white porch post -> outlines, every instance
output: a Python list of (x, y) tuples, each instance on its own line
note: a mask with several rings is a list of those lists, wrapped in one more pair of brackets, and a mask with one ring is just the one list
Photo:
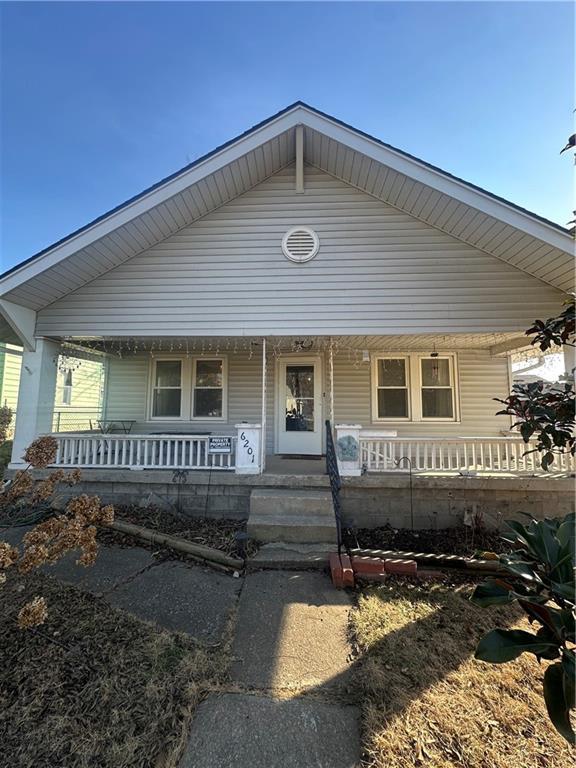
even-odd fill
[(18, 400), (18, 405), (12, 454), (11, 466), (17, 467), (23, 464), (22, 456), (30, 443), (40, 435), (52, 432), (52, 424), (57, 374), (57, 360), (60, 349), (60, 344), (46, 339), (37, 339), (35, 351), (24, 350), (23, 355)]
[(334, 371), (333, 348), (332, 339), (330, 339), (329, 354), (329, 418), (332, 429), (334, 425)]
[(267, 379), (267, 346), (266, 339), (264, 336), (262, 339), (262, 399), (261, 422), (261, 456), (260, 460), (261, 466), (261, 473), (265, 472), (266, 458), (266, 434), (267, 428), (266, 423)]
[(361, 476), (360, 441), (360, 431), (363, 427), (358, 424), (339, 424), (335, 426), (336, 438), (336, 443), (335, 447), (339, 471), (342, 476)]
[(235, 424), (237, 431), (236, 460), (235, 471), (238, 474), (261, 474), (262, 470), (261, 464), (262, 448), (262, 424), (242, 424)]

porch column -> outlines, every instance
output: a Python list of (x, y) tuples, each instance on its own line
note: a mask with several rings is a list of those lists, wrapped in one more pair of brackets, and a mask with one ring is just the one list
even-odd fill
[(262, 424), (254, 424), (242, 423), (235, 425), (237, 430), (236, 459), (235, 472), (238, 474), (261, 474), (262, 470), (261, 464)]
[(336, 438), (336, 443), (335, 447), (339, 471), (342, 476), (361, 476), (360, 447), (360, 431), (363, 427), (358, 424), (339, 424), (335, 426)]
[(267, 430), (266, 419), (267, 391), (267, 347), (266, 338), (262, 337), (262, 398), (261, 421), (261, 450), (260, 455), (261, 473), (265, 472), (266, 456), (266, 434)]
[(18, 467), (24, 463), (22, 457), (29, 444), (40, 435), (52, 432), (52, 425), (57, 375), (57, 362), (61, 345), (47, 339), (37, 339), (35, 351), (24, 350), (23, 354), (18, 399), (18, 404), (11, 462), (10, 466)]

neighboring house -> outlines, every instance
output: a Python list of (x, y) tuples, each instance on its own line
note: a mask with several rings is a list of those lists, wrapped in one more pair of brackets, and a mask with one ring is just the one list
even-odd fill
[[(535, 318), (556, 315), (572, 285), (572, 240), (567, 230), (298, 102), (4, 274), (0, 280), (3, 341), (25, 344), (24, 362), (32, 371), (21, 390), (13, 465), (33, 437), (52, 430), (52, 400), (61, 410), (76, 374), (59, 382), (52, 359), (63, 344), (103, 357), (107, 367), (103, 413), (111, 435), (87, 434), (61, 440), (60, 464), (121, 468), (235, 468), (238, 473), (261, 473), (266, 462), (282, 471), (276, 456), (319, 456), (326, 450), (325, 419), (335, 425), (342, 474), (357, 475), (363, 470), (398, 470), (397, 461), (407, 455), (415, 469), (509, 471), (535, 468), (534, 457), (524, 460), (518, 441), (505, 436), (511, 420), (497, 415), (493, 398), (510, 392), (509, 354), (527, 345), (524, 331)], [(224, 453), (228, 442), (209, 439), (231, 437), (232, 454)]]
[(99, 421), (102, 417), (106, 367), (104, 359), (100, 356), (93, 357), (88, 355), (80, 357), (68, 353), (64, 355), (59, 355), (57, 365), (57, 374), (54, 403), (53, 428), (54, 432), (68, 432), (93, 429), (97, 428)]
[[(54, 401), (53, 430), (57, 432), (89, 429), (101, 418), (104, 389), (105, 367), (102, 357), (59, 355), (53, 358), (56, 369), (56, 387)], [(0, 344), (0, 404), (9, 407), (13, 413), (13, 422), (9, 435), (12, 436), (17, 410), (23, 351), (21, 347), (9, 344)]]
[(18, 398), (18, 391), (20, 376), (20, 372), (22, 361), (22, 348), (16, 345), (0, 343), (0, 405), (9, 407), (13, 414), (12, 422), (7, 435), (12, 438), (16, 414)]

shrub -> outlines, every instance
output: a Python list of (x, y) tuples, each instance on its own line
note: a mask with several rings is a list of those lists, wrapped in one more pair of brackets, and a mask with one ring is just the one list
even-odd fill
[(541, 626), (534, 633), (518, 630), (494, 629), (482, 638), (475, 653), (476, 658), (490, 663), (503, 663), (516, 658), (524, 652), (533, 653), (539, 661), (543, 659), (555, 661), (546, 670), (544, 677), (544, 698), (549, 716), (557, 731), (572, 744), (576, 743), (575, 734), (570, 721), (570, 713), (576, 706), (576, 657), (575, 580), (574, 576), (575, 558), (576, 515), (570, 514), (562, 518), (531, 521), (525, 526), (516, 521), (507, 521), (509, 531), (501, 537), (515, 548), (512, 554), (502, 555), (498, 559), (509, 576), (490, 579), (476, 588), (471, 600), (481, 607), (517, 602), (527, 614), (530, 622)]

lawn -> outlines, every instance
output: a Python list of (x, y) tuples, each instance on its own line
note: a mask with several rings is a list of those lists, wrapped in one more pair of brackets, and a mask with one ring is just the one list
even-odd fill
[(549, 723), (541, 694), (542, 678), (546, 662), (540, 666), (532, 655), (525, 654), (515, 661), (501, 665), (490, 665), (474, 660), (473, 653), (478, 639), (493, 626), (519, 626), (527, 628), (527, 623), (515, 609), (481, 609), (469, 603), (470, 585), (417, 585), (396, 582), (363, 590), (351, 619), (359, 654), (356, 677), (363, 714), (363, 735), (366, 765), (387, 768), (419, 766), (426, 768), (563, 768), (573, 762), (574, 754)]
[[(176, 766), (188, 734), (193, 712), (205, 690), (222, 679), (226, 665), (226, 646), (204, 648), (186, 636), (159, 630), (107, 605), (104, 601), (40, 575), (10, 580), (4, 585), (0, 608), (0, 728), (2, 751), (0, 763), (20, 768), (55, 768), (60, 765), (77, 768), (135, 768)], [(37, 594), (45, 595), (49, 605), (49, 618), (37, 633), (18, 629), (16, 625), (17, 606)]]

